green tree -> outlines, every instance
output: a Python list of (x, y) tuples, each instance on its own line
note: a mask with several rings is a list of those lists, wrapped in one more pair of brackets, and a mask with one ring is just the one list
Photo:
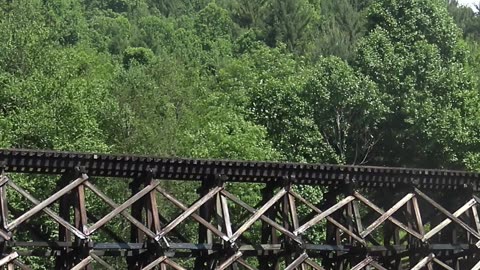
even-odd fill
[(137, 25), (138, 31), (135, 36), (134, 45), (143, 47), (151, 49), (154, 53), (159, 54), (163, 52), (167, 52), (172, 55), (176, 51), (175, 47), (178, 43), (174, 36), (176, 31), (174, 21), (169, 19), (157, 16), (146, 16), (148, 17), (143, 17), (138, 20)]
[(357, 72), (345, 62), (336, 57), (321, 58), (313, 68), (313, 72), (307, 79), (300, 95), (307, 104), (316, 127), (320, 131), (325, 142), (335, 153), (335, 160), (340, 163), (361, 164), (368, 162), (372, 158), (370, 155), (379, 139), (379, 126), (383, 121), (388, 110), (382, 103), (383, 99), (376, 86), (372, 81)]
[(47, 1), (43, 6), (45, 17), (46, 26), (55, 30), (50, 32), (53, 40), (57, 41), (62, 45), (68, 46), (69, 45), (74, 45), (81, 41), (85, 40), (88, 31), (86, 18), (82, 6), (78, 1), (68, 0), (64, 0), (60, 1)]
[(183, 15), (190, 15), (195, 13), (202, 9), (212, 1), (210, 0), (149, 0), (148, 2), (149, 6), (153, 7), (157, 9), (164, 15), (168, 17), (179, 17)]
[(465, 37), (471, 38), (477, 41), (480, 41), (480, 15), (478, 11), (476, 12), (469, 7), (459, 5), (458, 1), (452, 0), (454, 1), (448, 1), (448, 9), (449, 13), (453, 18), (456, 23), (463, 31)]
[(269, 0), (237, 0), (235, 1), (231, 1), (229, 6), (228, 6), (231, 11), (233, 20), (241, 27), (247, 28), (251, 28), (255, 27), (260, 28), (264, 26), (264, 22), (267, 12), (269, 5)]
[(199, 54), (198, 60), (203, 71), (207, 76), (211, 75), (215, 75), (220, 67), (225, 64), (232, 55), (233, 47), (232, 41), (234, 32), (233, 29), (234, 24), (227, 10), (221, 7), (214, 2), (211, 2), (203, 9), (196, 14), (192, 22), (195, 33), (201, 47), (193, 48), (193, 50), (197, 50)]
[(101, 15), (93, 17), (91, 22), (90, 27), (92, 31), (90, 38), (93, 45), (99, 50), (103, 52), (108, 52), (112, 54), (120, 55), (129, 45), (131, 40), (132, 32), (132, 26), (128, 18), (122, 15), (116, 15), (112, 18)]
[(349, 60), (352, 58), (355, 45), (359, 38), (364, 37), (366, 20), (364, 7), (355, 1), (347, 0), (333, 1), (335, 0), (324, 0), (322, 7), (322, 15), (320, 27), (318, 35), (314, 39), (311, 50), (314, 58), (318, 58), (321, 55), (325, 56), (334, 55)]
[(317, 6), (313, 5), (306, 0), (272, 0), (268, 6), (269, 12), (265, 19), (266, 23), (266, 33), (265, 42), (270, 46), (274, 47), (280, 42), (286, 44), (288, 49), (292, 52), (299, 53), (303, 53), (305, 49), (306, 43), (312, 36), (315, 32), (314, 30), (318, 27), (319, 18), (318, 13), (319, 11)]
[(286, 48), (280, 48), (272, 49), (265, 46), (261, 46), (231, 63), (220, 71), (218, 86), (223, 92), (230, 94), (230, 106), (238, 107), (238, 110), (244, 110), (251, 120), (267, 129), (269, 139), (273, 142), (274, 146), (287, 160), (294, 161), (314, 162), (331, 160), (332, 155), (329, 149), (325, 149), (321, 133), (315, 126), (313, 120), (309, 117), (307, 105), (299, 96), (305, 77), (305, 66), (301, 63), (297, 63), (291, 54), (285, 53)]
[(477, 106), (472, 104), (478, 101), (478, 94), (474, 88), (471, 77), (467, 70), (467, 52), (461, 39), (460, 32), (447, 12), (445, 5), (437, 1), (429, 0), (415, 0), (401, 1), (390, 0), (375, 2), (371, 8), (369, 16), (371, 31), (366, 38), (362, 40), (357, 52), (356, 63), (360, 71), (374, 81), (385, 96), (384, 102), (390, 111), (385, 122), (381, 125), (382, 139), (377, 150), (377, 163), (396, 165), (436, 167), (455, 164), (461, 165), (468, 156), (479, 149), (477, 127), (478, 117)]
[(195, 93), (201, 91), (194, 88), (201, 86), (197, 75), (186, 70), (184, 65), (173, 58), (163, 58), (155, 57), (145, 64), (141, 64), (136, 61), (132, 62), (128, 69), (124, 69), (119, 72), (112, 85), (112, 92), (119, 101), (123, 117), (113, 128), (112, 139), (117, 147), (114, 151), (147, 154), (154, 154), (168, 156), (177, 156), (180, 145), (179, 140), (181, 130), (186, 117), (186, 112), (195, 100)]
[(48, 60), (47, 52), (53, 45), (50, 39), (52, 30), (45, 26), (45, 19), (41, 12), (42, 6), (41, 1), (16, 1), (1, 6), (0, 13), (0, 70), (7, 73), (15, 78), (23, 78), (32, 74), (36, 67)]
[(123, 54), (123, 63), (126, 68), (128, 68), (132, 63), (134, 61), (140, 64), (145, 64), (143, 65), (150, 63), (154, 57), (153, 53), (150, 49), (142, 47), (128, 47)]

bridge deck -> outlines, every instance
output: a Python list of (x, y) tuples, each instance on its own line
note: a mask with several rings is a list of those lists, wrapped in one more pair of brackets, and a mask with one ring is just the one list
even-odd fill
[(213, 175), (223, 175), (226, 182), (256, 182), (260, 183), (279, 182), (288, 179), (295, 184), (305, 184), (331, 186), (342, 185), (353, 182), (360, 187), (377, 188), (392, 187), (413, 183), (417, 186), (426, 189), (452, 189), (468, 186), (478, 191), (480, 187), (480, 175), (476, 172), (430, 169), (387, 167), (292, 163), (220, 160), (168, 158), (128, 155), (111, 155), (71, 152), (0, 149), (0, 162), (7, 172), (15, 172), (57, 174), (62, 174), (79, 166), (84, 168), (89, 176), (102, 176), (128, 178), (141, 176), (147, 171), (153, 171), (155, 178), (165, 180), (200, 180), (207, 181), (211, 180)]

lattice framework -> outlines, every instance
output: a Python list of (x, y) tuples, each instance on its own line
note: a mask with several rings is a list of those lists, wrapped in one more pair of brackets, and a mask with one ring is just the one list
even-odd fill
[[(258, 205), (250, 205), (236, 195), (228, 174), (211, 174), (199, 181), (198, 198), (192, 203), (182, 202), (163, 185), (167, 180), (158, 178), (157, 168), (149, 167), (131, 180), (131, 196), (119, 204), (100, 189), (89, 176), (88, 168), (79, 163), (70, 170), (63, 169), (55, 191), (47, 198), (39, 200), (14, 181), (18, 170), (10, 168), (7, 160), (0, 175), (0, 236), (2, 240), (3, 256), (0, 260), (0, 267), (30, 269), (23, 258), (40, 255), (55, 258), (55, 269), (92, 269), (93, 263), (105, 269), (113, 269), (107, 258), (113, 256), (123, 256), (129, 269), (372, 269), (480, 269), (480, 221), (477, 207), (480, 201), (475, 195), (475, 186), (472, 179), (445, 185), (452, 189), (431, 188), (415, 179), (373, 187), (362, 184), (351, 178), (328, 187), (320, 203), (313, 203), (298, 191), (295, 184), (299, 182), (294, 176), (281, 176), (275, 181), (267, 181), (260, 192), (261, 200)], [(16, 240), (17, 233), (42, 212), (58, 225), (58, 238), (44, 241), (21, 242)], [(121, 217), (128, 222), (131, 234), (128, 242), (95, 243), (95, 237), (112, 219)], [(16, 217), (10, 213), (7, 189), (15, 192), (34, 206)], [(86, 195), (87, 190), (112, 209), (101, 218), (90, 218)], [(194, 223), (198, 229), (198, 238), (179, 241), (182, 237), (181, 224)], [(168, 201), (179, 210), (180, 214), (170, 220), (165, 218), (163, 201)], [(313, 228), (326, 230), (321, 240), (312, 236)], [(34, 251), (39, 248), (47, 249), (43, 254)], [(28, 172), (28, 162), (22, 167)], [(58, 202), (58, 209), (52, 206)]]

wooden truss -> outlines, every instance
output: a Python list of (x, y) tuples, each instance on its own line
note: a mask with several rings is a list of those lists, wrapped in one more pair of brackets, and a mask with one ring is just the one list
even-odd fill
[[(129, 269), (187, 269), (177, 255), (176, 250), (188, 250), (195, 259), (193, 269), (433, 269), (467, 269), (480, 269), (476, 254), (480, 241), (480, 222), (477, 210), (479, 199), (474, 195), (455, 211), (450, 212), (416, 187), (397, 195), (402, 195), (389, 209), (384, 210), (355, 190), (348, 192), (336, 191), (327, 193), (322, 206), (314, 205), (302, 196), (286, 181), (283, 186), (266, 186), (263, 191), (263, 200), (259, 208), (252, 207), (227, 190), (226, 185), (221, 181), (213, 181), (215, 185), (203, 185), (195, 202), (187, 206), (160, 185), (161, 181), (151, 179), (143, 180), (129, 199), (121, 204), (117, 204), (89, 181), (87, 174), (80, 174), (45, 200), (39, 201), (3, 173), (0, 182), (1, 236), (6, 244), (4, 256), (0, 261), (0, 266), (24, 269), (31, 269), (21, 262), (22, 255), (32, 255), (24, 251), (15, 251), (15, 247), (23, 244), (14, 242), (15, 230), (42, 211), (60, 226), (59, 238), (50, 243), (30, 242), (28, 246), (33, 247), (47, 246), (53, 249), (51, 255), (56, 257), (56, 269), (88, 269), (92, 262), (96, 262), (105, 269), (115, 269), (102, 258), (106, 255), (90, 238), (113, 218), (121, 216), (130, 222), (133, 235), (128, 249), (144, 256), (127, 254)], [(111, 212), (92, 223), (88, 221), (85, 203), (85, 189), (88, 189), (112, 208)], [(198, 243), (179, 243), (171, 241), (169, 236), (187, 219), (195, 221), (200, 225)], [(35, 206), (11, 221), (8, 216), (6, 188), (11, 188)], [(168, 200), (183, 212), (169, 222), (160, 222), (161, 211), (157, 201), (159, 197)], [(326, 234), (323, 243), (310, 242), (307, 238), (312, 228), (325, 222)], [(234, 205), (250, 215), (240, 223), (233, 223), (230, 209)], [(261, 225), (259, 243), (253, 243), (246, 235), (258, 221)], [(430, 212), (444, 215), (444, 220), (424, 219), (420, 205), (432, 208)], [(67, 196), (74, 199), (62, 206), (57, 213), (49, 207), (56, 201), (61, 201)], [(65, 215), (68, 205), (74, 208), (73, 223), (70, 217)], [(310, 213), (301, 217), (297, 214), (300, 205)], [(376, 236), (381, 226), (381, 237)], [(453, 244), (460, 239), (466, 242)], [(140, 214), (145, 211), (145, 220)], [(438, 242), (445, 238), (447, 243)], [(16, 243), (9, 247), (8, 242)]]
[[(480, 270), (480, 221), (477, 208), (480, 201), (470, 186), (457, 186), (451, 190), (432, 191), (413, 182), (394, 187), (368, 188), (356, 186), (353, 180), (327, 189), (321, 198), (311, 198), (288, 177), (282, 177), (277, 181), (263, 184), (259, 194), (260, 201), (253, 206), (235, 192), (235, 183), (230, 183), (227, 175), (215, 175), (207, 180), (199, 181), (198, 197), (190, 203), (184, 202), (168, 190), (165, 180), (157, 179), (155, 171), (147, 168), (143, 176), (134, 178), (131, 183), (131, 195), (120, 204), (102, 190), (97, 183), (103, 179), (91, 180), (84, 169), (79, 167), (71, 171), (65, 171), (58, 182), (57, 189), (48, 197), (40, 200), (14, 180), (18, 174), (2, 172), (0, 176), (0, 234), (2, 253), (0, 268), (11, 269), (32, 269), (28, 264), (30, 256), (46, 256), (55, 260), (53, 267), (57, 269), (118, 269), (109, 260), (116, 256), (125, 258), (125, 269), (260, 269), (315, 270), (406, 269), (471, 269)], [(59, 227), (51, 239), (33, 239), (27, 242), (18, 241), (19, 236), (32, 220), (42, 214)], [(130, 233), (130, 240), (124, 241), (113, 235), (111, 241), (97, 242), (97, 237), (113, 219), (124, 219)], [(89, 211), (87, 192), (112, 209), (101, 217), (92, 218)], [(16, 213), (10, 205), (7, 195), (13, 192), (34, 206), (23, 213)], [(165, 201), (177, 208), (179, 214), (168, 220), (165, 214)], [(182, 229), (185, 224), (197, 229), (197, 236), (190, 239)]]

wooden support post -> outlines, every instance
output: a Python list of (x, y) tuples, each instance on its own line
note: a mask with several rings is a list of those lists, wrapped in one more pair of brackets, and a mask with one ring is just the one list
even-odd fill
[[(161, 227), (159, 214), (158, 209), (156, 193), (156, 188), (147, 194), (145, 199), (146, 205), (145, 204), (146, 210), (146, 222), (147, 228), (156, 233), (157, 235), (161, 231)], [(164, 255), (159, 253), (159, 244), (151, 238), (149, 238), (149, 245), (152, 245), (156, 247), (154, 256), (150, 256), (149, 261)], [(154, 185), (153, 173), (150, 173), (146, 178), (145, 185)], [(160, 263), (160, 270), (166, 270), (166, 266), (164, 263)]]
[[(478, 200), (476, 205), (472, 206), (471, 211), (470, 217), (472, 221), (473, 227), (475, 227), (480, 234), (480, 220), (477, 208), (478, 202)], [(474, 268), (473, 267), (478, 260), (479, 256), (475, 253), (471, 253), (467, 258), (466, 264), (464, 267), (468, 269)], [(469, 238), (467, 239), (470, 245), (471, 244), (475, 244), (475, 238), (470, 235), (472, 234), (468, 234)]]
[[(141, 269), (145, 266), (144, 263), (142, 254), (137, 253), (127, 258), (128, 270), (136, 270)], [(146, 222), (144, 218), (142, 213), (144, 206), (144, 200), (140, 199), (131, 205), (131, 215), (137, 220), (142, 223)], [(131, 224), (130, 231), (130, 241), (133, 243), (140, 243), (144, 241), (144, 235), (143, 231), (133, 224)], [(144, 181), (142, 178), (137, 178), (132, 181), (130, 185), (131, 193), (133, 197), (136, 194), (140, 191)]]
[[(218, 193), (215, 200), (216, 202), (217, 221), (218, 225), (218, 230), (224, 232), (228, 238), (232, 237), (233, 233), (232, 226), (230, 218), (230, 213), (227, 200), (222, 194)], [(224, 240), (223, 245), (228, 252), (233, 253), (231, 247), (230, 248), (231, 243)], [(230, 269), (235, 270), (239, 270), (237, 262), (233, 262), (230, 266)]]
[[(329, 222), (326, 226), (326, 243), (330, 245), (337, 245), (341, 243), (340, 234), (338, 228)], [(343, 262), (336, 261), (338, 256), (338, 252), (330, 252), (324, 260), (325, 264), (325, 268), (329, 270), (343, 270)], [(336, 190), (330, 190), (324, 194), (324, 206), (329, 208), (337, 203), (337, 197), (340, 191)], [(331, 215), (335, 220), (338, 220), (338, 212)]]
[[(416, 197), (413, 197), (412, 200), (407, 203), (406, 208), (405, 215), (405, 219), (407, 223), (408, 228), (413, 230), (414, 229), (418, 231), (419, 225), (415, 220), (414, 202), (412, 201), (416, 200)], [(416, 238), (409, 234), (407, 238), (408, 244), (409, 246), (414, 247), (418, 247), (419, 242), (418, 242)], [(421, 258), (419, 258), (418, 254), (411, 254), (409, 257), (409, 262), (411, 266), (416, 265)]]
[[(290, 220), (291, 219), (290, 214), (290, 209), (289, 194), (286, 194), (283, 199), (281, 203), (281, 209), (282, 207), (281, 216), (283, 223), (283, 227), (288, 230), (292, 231), (293, 226)], [(293, 262), (292, 257), (293, 254), (291, 252), (284, 252), (286, 253), (284, 257), (285, 259), (285, 265), (289, 265)], [(284, 243), (287, 248), (292, 246), (292, 242), (290, 238), (286, 237), (285, 238)], [(290, 184), (287, 184), (286, 189), (290, 191)]]
[[(70, 195), (74, 198), (74, 221), (75, 227), (81, 231), (86, 234), (88, 225), (86, 208), (85, 201), (85, 187), (82, 183), (73, 191), (76, 192)], [(76, 252), (76, 262), (78, 263), (90, 256), (90, 249), (88, 240), (80, 239), (76, 236), (76, 242), (78, 246), (78, 250)], [(89, 270), (93, 269), (92, 265), (88, 264), (82, 269)]]
[[(75, 257), (72, 253), (72, 249), (65, 247), (60, 250), (60, 253), (55, 262), (55, 270), (71, 269), (75, 263)], [(59, 199), (59, 216), (70, 224), (71, 218), (70, 211), (72, 206), (72, 198), (71, 193), (67, 193)], [(65, 227), (58, 223), (59, 233), (58, 240), (61, 242), (71, 242), (72, 238), (70, 233)], [(76, 178), (74, 174), (70, 173), (65, 173), (60, 179), (57, 184), (57, 191), (69, 184), (70, 180)]]
[[(210, 257), (211, 251), (200, 251), (197, 256), (195, 263), (195, 268), (200, 270), (204, 269), (206, 270), (214, 263)], [(209, 199), (200, 206), (199, 211), (200, 217), (207, 221), (207, 222), (211, 222), (215, 206), (214, 201)], [(213, 239), (212, 232), (205, 227), (198, 223), (198, 242), (200, 243), (213, 244)], [(197, 192), (201, 198), (207, 195), (214, 185), (213, 186), (214, 181), (202, 181), (201, 185)]]
[[(294, 231), (298, 229), (300, 225), (298, 216), (297, 212), (297, 208), (295, 198), (292, 194), (292, 184), (289, 182), (285, 184), (288, 192), (284, 197), (283, 203), (282, 208), (283, 206), (283, 213), (282, 218), (284, 222), (283, 226), (290, 231)], [(286, 235), (284, 235), (285, 242), (291, 246), (300, 244), (295, 242), (290, 238)], [(290, 254), (287, 254), (285, 265), (289, 265), (293, 263)], [(300, 266), (300, 270), (306, 270), (307, 265), (303, 261)], [(298, 256), (302, 256), (302, 255), (307, 253), (303, 250), (301, 254), (299, 252)]]
[[(461, 196), (456, 196), (456, 198), (453, 194), (451, 195), (462, 203), (469, 200), (473, 199), (475, 203), (465, 213), (467, 224), (468, 225), (475, 229), (475, 231), (479, 233), (476, 221), (474, 215), (476, 209), (477, 201), (475, 200), (473, 188), (471, 185), (465, 185), (465, 189), (464, 192), (460, 192)], [(452, 265), (455, 270), (466, 269), (471, 269), (476, 261), (474, 257), (475, 253), (465, 255), (463, 260), (456, 259)], [(458, 230), (458, 226), (454, 226), (452, 233), (452, 244), (459, 244), (459, 237), (463, 238), (466, 242), (470, 242), (471, 244), (475, 244), (479, 240), (472, 236), (470, 232), (466, 231), (465, 238), (458, 234), (464, 230)], [(459, 194), (456, 191), (455, 194)]]
[(6, 185), (9, 180), (4, 174), (4, 168), (3, 168), (0, 163), (0, 183), (1, 181), (0, 190), (0, 230), (5, 231), (7, 231), (8, 221), (8, 209), (7, 194)]
[[(7, 191), (6, 188), (6, 184), (9, 180), (4, 174), (4, 164), (0, 163), (0, 183), (1, 181), (0, 190), (0, 229), (3, 233), (7, 231), (8, 219), (8, 204), (6, 195)], [(8, 234), (5, 238), (0, 235), (0, 251), (5, 254), (7, 250), (7, 241), (11, 239)], [(13, 264), (9, 263), (7, 265), (8, 269), (13, 269)]]
[[(258, 257), (259, 265), (259, 269), (272, 270), (278, 270), (279, 268), (278, 257), (271, 251), (260, 252), (262, 254)], [(278, 239), (275, 228), (266, 222), (262, 221), (262, 228), (261, 243), (278, 244)], [(261, 190), (262, 196), (262, 206), (270, 200), (274, 196), (274, 192), (277, 185), (269, 183)], [(277, 211), (276, 205), (272, 205), (265, 213), (265, 217), (266, 216), (275, 222)]]
[[(459, 191), (453, 192), (447, 192), (442, 196), (435, 199), (438, 204), (447, 208), (443, 210), (453, 214), (455, 216), (459, 216), (455, 214), (457, 213), (452, 213), (458, 204), (458, 199), (462, 200), (465, 196), (463, 194), (459, 196)], [(440, 243), (447, 244), (456, 244), (456, 235), (455, 228), (458, 224), (451, 224), (450, 226), (446, 226), (441, 228), (439, 232), (440, 236)], [(449, 264), (456, 270), (461, 270), (457, 267), (459, 267), (458, 261), (455, 257), (454, 251), (446, 251), (444, 255), (450, 257)]]
[[(357, 200), (353, 200), (348, 203), (344, 212), (346, 219), (347, 227), (344, 233), (348, 234), (347, 242), (351, 246), (358, 246), (356, 239), (352, 235), (356, 232), (359, 236), (363, 229), (363, 225), (361, 219), (359, 207)], [(347, 198), (353, 195), (356, 189), (355, 181), (350, 181), (349, 178), (344, 187), (344, 196)], [(346, 264), (350, 264), (350, 267), (359, 263), (364, 259), (362, 256), (351, 256), (349, 260)], [(351, 234), (347, 233), (350, 232)]]

